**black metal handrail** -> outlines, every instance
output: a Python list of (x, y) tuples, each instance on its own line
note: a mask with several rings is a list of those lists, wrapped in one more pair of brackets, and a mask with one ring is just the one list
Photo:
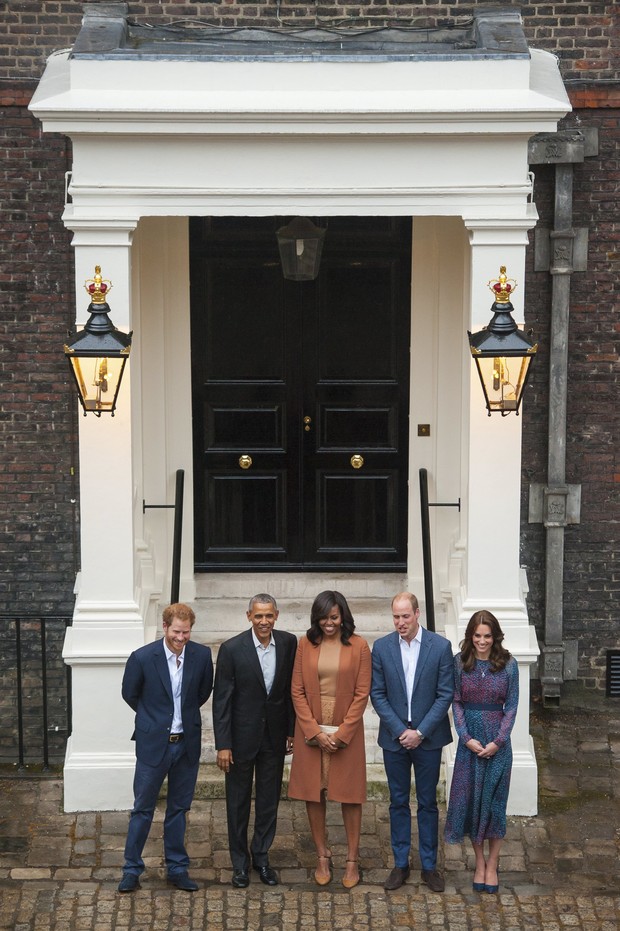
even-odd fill
[[(0, 614), (0, 623), (3, 627), (0, 636), (4, 643), (3, 693), (0, 703), (5, 705), (2, 717), (8, 722), (14, 698), (15, 722), (7, 730), (16, 736), (16, 755), (8, 753), (3, 762), (17, 763), (18, 771), (23, 771), (27, 764), (42, 765), (43, 773), (50, 770), (50, 732), (69, 736), (71, 732), (72, 713), (71, 668), (62, 661), (60, 638), (61, 633), (63, 642), (66, 629), (73, 622), (70, 616)], [(55, 670), (63, 685), (56, 688), (55, 704), (56, 722), (50, 728), (50, 696), (49, 673), (51, 660), (55, 665)], [(59, 646), (56, 656), (50, 656), (49, 636), (52, 631), (56, 632)], [(10, 688), (12, 676), (11, 659), (14, 652), (14, 689)]]
[(419, 475), (421, 510), (422, 542), (425, 600), (427, 629), (434, 632), (435, 628), (434, 594), (433, 587), (430, 526), (429, 507), (457, 507), (460, 513), (461, 501), (449, 503), (429, 503), (428, 496), (428, 474), (426, 468), (420, 468)]
[(183, 520), (184, 478), (184, 470), (180, 469), (176, 471), (175, 496), (175, 505), (147, 505), (143, 498), (143, 514), (148, 509), (165, 509), (174, 508), (173, 548), (171, 578), (171, 604), (177, 603), (179, 599), (181, 560), (182, 528)]

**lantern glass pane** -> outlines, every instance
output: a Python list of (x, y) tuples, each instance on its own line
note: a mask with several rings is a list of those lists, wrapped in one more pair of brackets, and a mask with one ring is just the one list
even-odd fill
[(488, 409), (492, 412), (509, 412), (518, 410), (532, 356), (525, 357), (475, 357), (484, 387)]
[(314, 280), (318, 274), (323, 243), (321, 239), (288, 239), (280, 238), (279, 243), (280, 254), (284, 277), (294, 280)]
[(99, 413), (110, 412), (114, 411), (118, 391), (126, 358), (102, 357), (81, 357), (71, 356), (70, 361), (80, 393), (80, 399), (85, 411)]

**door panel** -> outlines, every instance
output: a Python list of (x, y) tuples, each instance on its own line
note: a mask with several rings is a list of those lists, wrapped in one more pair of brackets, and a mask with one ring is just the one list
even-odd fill
[(229, 552), (237, 553), (239, 549), (257, 554), (283, 555), (285, 548), (286, 523), (283, 519), (285, 511), (286, 475), (276, 472), (247, 476), (209, 471), (207, 478), (207, 491), (209, 527), (207, 540), (211, 549), (222, 554)]
[[(369, 218), (330, 218), (319, 279), (315, 282), (291, 283), (282, 277), (274, 232), (285, 218), (223, 219), (210, 218), (191, 220), (192, 362), (194, 413), (196, 568), (296, 568), (401, 569), (406, 565), (410, 258), (410, 221)], [(352, 455), (364, 459), (360, 469), (351, 464)]]

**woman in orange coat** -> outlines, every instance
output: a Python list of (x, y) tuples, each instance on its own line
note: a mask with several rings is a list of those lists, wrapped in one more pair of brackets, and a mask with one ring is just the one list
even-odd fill
[[(371, 655), (367, 642), (354, 633), (354, 621), (346, 599), (338, 591), (324, 591), (317, 596), (311, 609), (311, 626), (299, 643), (292, 677), (292, 695), (296, 716), (294, 752), (288, 791), (289, 797), (305, 800), (310, 828), (317, 853), (316, 883), (324, 886), (332, 879), (331, 852), (327, 847), (326, 824), (326, 799), (340, 802), (348, 846), (346, 868), (342, 882), (345, 888), (352, 888), (360, 882), (359, 862), (362, 804), (366, 799), (366, 769), (363, 718), (371, 685)], [(321, 725), (331, 725), (332, 733), (321, 730)]]

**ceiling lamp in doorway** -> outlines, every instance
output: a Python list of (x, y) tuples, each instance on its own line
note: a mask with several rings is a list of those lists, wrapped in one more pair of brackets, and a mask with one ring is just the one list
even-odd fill
[(278, 229), (276, 233), (279, 248), (283, 274), (286, 279), (301, 281), (313, 280), (317, 278), (319, 271), (321, 256), (326, 230), (315, 226), (308, 218), (296, 217), (285, 226)]
[(530, 366), (539, 346), (531, 341), (531, 329), (527, 334), (518, 328), (512, 316), (514, 309), (510, 299), (516, 285), (514, 279), (507, 278), (505, 266), (501, 266), (499, 277), (488, 282), (488, 287), (496, 298), (491, 309), (494, 315), (487, 327), (473, 334), (468, 331), (470, 350), (478, 372), (484, 394), (488, 415), (498, 411), (503, 417), (512, 412), (518, 414), (530, 370)]
[(78, 392), (79, 399), (85, 415), (90, 412), (100, 417), (102, 413), (110, 413), (113, 417), (125, 365), (130, 352), (132, 333), (127, 334), (117, 329), (108, 316), (110, 309), (106, 299), (112, 283), (102, 278), (100, 266), (96, 266), (94, 278), (86, 280), (84, 288), (92, 299), (88, 309), (90, 316), (84, 327), (64, 349)]

